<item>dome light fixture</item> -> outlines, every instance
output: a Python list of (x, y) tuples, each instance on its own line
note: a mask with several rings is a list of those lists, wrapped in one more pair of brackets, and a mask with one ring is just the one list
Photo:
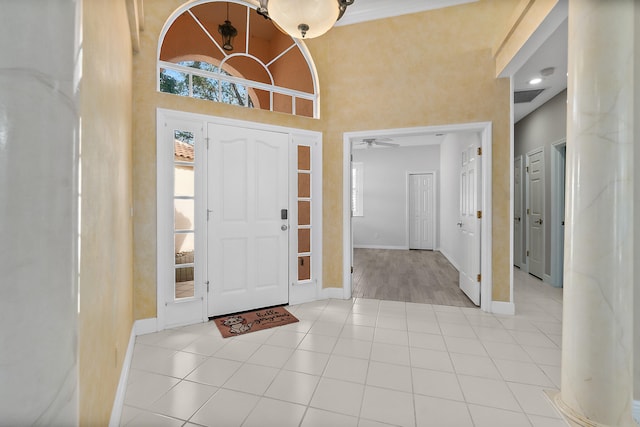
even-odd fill
[(279, 29), (292, 37), (306, 39), (318, 37), (326, 33), (342, 17), (345, 12), (347, 7), (353, 4), (355, 0), (260, 0), (260, 5), (257, 10), (260, 15), (270, 18)]

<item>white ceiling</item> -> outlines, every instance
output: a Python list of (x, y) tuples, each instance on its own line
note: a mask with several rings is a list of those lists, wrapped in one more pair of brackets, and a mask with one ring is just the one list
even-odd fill
[(346, 25), (408, 14), (474, 2), (478, 0), (355, 0), (353, 4), (348, 7), (344, 15), (336, 24), (335, 26)]
[[(514, 104), (514, 121), (517, 122), (552, 98), (567, 87), (568, 28), (566, 18), (560, 25), (525, 62), (519, 70), (513, 76), (513, 86), (515, 91), (537, 89), (545, 89), (542, 93), (529, 103)], [(547, 77), (542, 77), (540, 71), (549, 67), (554, 67), (554, 73)], [(533, 77), (540, 77), (544, 78), (540, 84), (532, 85), (528, 83)]]

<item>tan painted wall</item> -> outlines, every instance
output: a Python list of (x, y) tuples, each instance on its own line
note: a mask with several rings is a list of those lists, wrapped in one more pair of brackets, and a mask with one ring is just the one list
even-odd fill
[(307, 42), (319, 70), (321, 93), (321, 115), (324, 120), (324, 233), (324, 286), (340, 286), (342, 282), (342, 207), (342, 132), (353, 131), (489, 121), (493, 122), (493, 244), (494, 300), (509, 300), (509, 126), (509, 80), (494, 78), (495, 66), (491, 51), (499, 35), (496, 30), (511, 14), (516, 2), (497, 1), (482, 2), (343, 27), (335, 28), (324, 36)]
[(82, 170), (80, 298), (79, 335), (79, 367), (80, 425), (108, 425), (109, 418), (133, 322), (132, 313), (132, 222), (130, 214), (132, 199), (132, 50), (125, 1), (92, 0), (83, 2), (83, 78), (81, 84), (82, 145), (81, 154)]
[(342, 133), (348, 131), (489, 121), (493, 122), (493, 240), (494, 300), (509, 301), (509, 176), (509, 81), (495, 79), (495, 63), (491, 52), (518, 2), (494, 0), (344, 27), (337, 27), (321, 38), (307, 41), (319, 73), (321, 101), (321, 120), (315, 120), (200, 101), (156, 92), (156, 59), (158, 38), (164, 22), (183, 1), (177, 0), (155, 0), (145, 3), (145, 31), (141, 33), (141, 52), (134, 57), (134, 255), (134, 317), (138, 319), (156, 316), (156, 259), (155, 112), (158, 107), (323, 131), (324, 186), (323, 247), (325, 287), (342, 287)]

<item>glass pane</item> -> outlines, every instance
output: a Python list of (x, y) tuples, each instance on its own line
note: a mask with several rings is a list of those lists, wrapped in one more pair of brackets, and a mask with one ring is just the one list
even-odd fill
[(182, 264), (188, 264), (194, 262), (194, 235), (191, 231), (190, 233), (177, 233), (174, 235), (175, 261), (175, 265)]
[(161, 69), (160, 74), (160, 91), (162, 92), (175, 94), (183, 96), (189, 96), (189, 90), (188, 75), (178, 71), (167, 69)]
[(309, 117), (313, 118), (313, 101), (306, 99), (296, 98), (295, 103), (296, 101), (296, 115), (300, 116)]
[(194, 267), (187, 267), (183, 268), (175, 268), (175, 299), (194, 297)]
[(214, 101), (219, 101), (218, 90), (218, 85), (219, 83), (217, 79), (204, 77), (200, 76), (194, 75), (192, 84), (193, 88), (193, 98), (204, 99)]
[(307, 198), (311, 197), (311, 175), (308, 173), (298, 173), (298, 198)]
[(288, 95), (279, 94), (274, 92), (273, 97), (273, 101), (274, 105), (273, 107), (273, 111), (285, 113), (292, 114), (292, 97)]
[(194, 167), (185, 165), (175, 165), (174, 170), (174, 196), (185, 196), (194, 197)]
[(308, 280), (312, 279), (311, 278), (311, 265), (310, 261), (311, 257), (309, 256), (298, 257), (298, 281)]
[(184, 200), (182, 199), (174, 199), (174, 226), (176, 230), (194, 230), (194, 199), (188, 199)]
[(310, 225), (310, 202), (306, 201), (299, 201), (298, 204), (298, 225)]
[(254, 107), (259, 109), (270, 110), (271, 108), (271, 104), (270, 91), (258, 89), (251, 88), (249, 91), (249, 95)]
[(298, 253), (309, 253), (311, 250), (311, 241), (310, 243), (311, 235), (311, 229), (298, 229)]
[(233, 105), (253, 107), (253, 103), (248, 97), (248, 92), (246, 87), (242, 85), (229, 82), (221, 81), (221, 97), (220, 102)]
[(310, 170), (310, 160), (311, 162), (310, 147), (308, 146), (298, 146), (298, 169), (308, 171)]

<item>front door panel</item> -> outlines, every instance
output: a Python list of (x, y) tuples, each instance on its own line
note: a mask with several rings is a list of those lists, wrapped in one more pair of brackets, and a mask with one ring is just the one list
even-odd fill
[(209, 211), (208, 232), (208, 245), (209, 249), (208, 274), (211, 289), (208, 301), (209, 315), (213, 316), (280, 304), (288, 303), (288, 220), (280, 218), (282, 209), (288, 209), (288, 135), (281, 133), (210, 124), (208, 130), (209, 141), (208, 164), (208, 207)]

